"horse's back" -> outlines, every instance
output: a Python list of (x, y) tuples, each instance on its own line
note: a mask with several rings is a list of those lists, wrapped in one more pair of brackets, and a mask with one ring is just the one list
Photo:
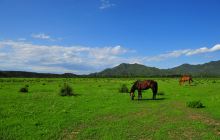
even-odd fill
[(184, 75), (179, 79), (182, 80), (189, 80), (193, 78), (189, 75)]
[(155, 85), (156, 81), (152, 80), (142, 80), (144, 81), (139, 81), (138, 85), (139, 89), (146, 89), (151, 88)]

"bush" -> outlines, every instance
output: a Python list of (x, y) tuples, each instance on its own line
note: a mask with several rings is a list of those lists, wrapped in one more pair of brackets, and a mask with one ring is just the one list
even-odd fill
[(129, 89), (127, 88), (126, 84), (124, 84), (119, 88), (119, 92), (122, 93), (129, 93)]
[(28, 91), (28, 87), (26, 85), (24, 88), (23, 86), (20, 90), (20, 92), (27, 93)]
[(66, 83), (65, 82), (62, 88), (61, 86), (61, 89), (59, 93), (60, 96), (73, 96), (74, 95), (73, 92), (72, 88)]
[(189, 101), (191, 102), (187, 102), (187, 106), (193, 108), (204, 108), (205, 106), (200, 102), (202, 101)]

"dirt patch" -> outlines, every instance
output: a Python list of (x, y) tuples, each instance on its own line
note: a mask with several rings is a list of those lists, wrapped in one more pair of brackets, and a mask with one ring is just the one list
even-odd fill
[(77, 139), (77, 136), (80, 132), (81, 131), (86, 127), (84, 124), (82, 124), (72, 130), (67, 130), (67, 129), (63, 131), (63, 135), (61, 139), (64, 140), (70, 140), (71, 139), (72, 140)]
[(191, 120), (199, 121), (211, 128), (214, 132), (215, 134), (220, 136), (220, 121), (218, 120), (216, 120), (212, 118), (206, 114), (197, 112), (195, 109), (189, 109), (184, 106), (186, 105), (180, 102), (178, 103), (176, 103), (175, 107), (181, 110), (185, 110), (184, 111), (186, 114), (186, 118), (190, 119)]
[(197, 120), (201, 122), (214, 129), (215, 134), (216, 134), (220, 136), (220, 121), (215, 120), (207, 116), (206, 116), (199, 114), (191, 114), (190, 113), (189, 118), (193, 120)]

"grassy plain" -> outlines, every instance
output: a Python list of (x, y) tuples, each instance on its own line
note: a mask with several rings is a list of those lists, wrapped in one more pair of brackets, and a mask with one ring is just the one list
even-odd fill
[[(98, 79), (94, 78), (51, 79), (41, 78), (8, 78), (4, 79), (0, 79), (0, 139), (6, 140), (9, 139), (40, 139), (110, 139), (118, 140), (125, 139), (189, 139), (220, 139), (220, 79), (194, 79), (194, 83), (190, 86), (189, 85), (179, 86), (178, 79), (164, 78), (152, 78), (158, 82), (159, 94), (156, 100), (151, 100), (152, 96), (151, 90), (143, 91), (143, 100), (137, 100), (137, 95), (134, 101), (130, 100), (129, 94), (117, 92), (119, 88), (122, 84), (126, 84), (130, 88), (133, 82), (139, 78), (112, 78), (102, 78)], [(66, 97), (62, 97), (58, 95), (61, 86), (66, 81), (73, 89), (77, 96)], [(186, 102), (200, 100), (205, 107), (200, 109), (190, 108), (186, 106)], [(29, 93), (19, 93), (20, 88), (26, 85), (29, 85)]]

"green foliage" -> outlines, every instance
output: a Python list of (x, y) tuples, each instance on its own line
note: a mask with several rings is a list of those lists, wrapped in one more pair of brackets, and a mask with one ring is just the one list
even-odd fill
[(64, 83), (63, 87), (61, 87), (59, 94), (61, 96), (73, 96), (74, 95), (73, 92), (72, 87), (71, 87), (66, 83)]
[(119, 87), (119, 92), (122, 93), (129, 93), (129, 90), (127, 86), (125, 85), (127, 84), (122, 84), (124, 85), (121, 85), (120, 89)]
[(205, 106), (201, 103), (200, 99), (199, 101), (193, 101), (187, 102), (187, 106), (191, 108), (204, 108)]
[(25, 93), (29, 92), (28, 91), (28, 87), (26, 86), (19, 89), (21, 90), (18, 91)]

